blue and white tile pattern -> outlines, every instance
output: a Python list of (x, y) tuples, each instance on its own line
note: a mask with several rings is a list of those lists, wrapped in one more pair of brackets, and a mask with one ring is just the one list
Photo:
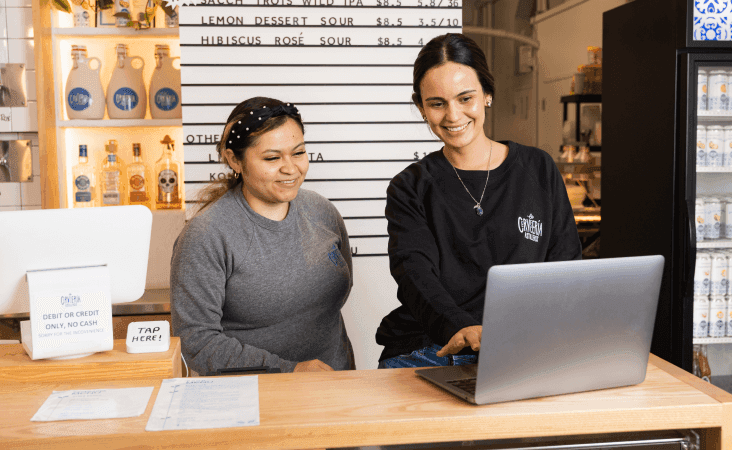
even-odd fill
[(693, 40), (714, 40), (721, 41), (730, 40), (733, 36), (733, 31), (731, 17), (733, 6), (733, 0), (690, 0), (694, 1), (693, 14)]

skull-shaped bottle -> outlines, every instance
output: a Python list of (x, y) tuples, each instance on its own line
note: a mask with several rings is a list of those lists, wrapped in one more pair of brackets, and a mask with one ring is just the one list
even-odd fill
[(156, 162), (155, 169), (157, 177), (157, 186), (156, 209), (180, 209), (182, 205), (181, 200), (179, 178), (180, 174), (179, 165), (173, 158), (172, 153), (174, 150), (174, 142), (167, 134), (161, 142), (165, 147), (161, 158)]

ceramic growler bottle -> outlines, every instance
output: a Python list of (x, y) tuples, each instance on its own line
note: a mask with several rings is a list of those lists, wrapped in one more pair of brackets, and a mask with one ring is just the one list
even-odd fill
[(181, 82), (180, 69), (173, 68), (173, 61), (179, 57), (170, 58), (170, 50), (168, 45), (156, 45), (155, 48), (156, 67), (151, 78), (150, 85), (149, 105), (152, 118), (157, 119), (168, 119), (181, 118)]
[[(107, 91), (107, 108), (110, 119), (144, 119), (147, 106), (147, 97), (142, 75), (144, 66), (144, 60), (137, 56), (128, 57), (128, 46), (124, 44), (118, 44), (116, 49), (117, 55), (117, 60)], [(141, 64), (138, 69), (133, 66), (134, 60), (139, 60)]]
[[(105, 110), (105, 96), (100, 79), (101, 62), (97, 57), (87, 58), (86, 46), (73, 45), (72, 52), (73, 65), (67, 79), (65, 94), (66, 111), (69, 119), (103, 119)], [(97, 68), (93, 70), (90, 66), (91, 61), (96, 61)]]

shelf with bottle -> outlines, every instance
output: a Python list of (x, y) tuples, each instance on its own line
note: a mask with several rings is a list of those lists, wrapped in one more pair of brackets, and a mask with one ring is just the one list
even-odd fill
[(719, 167), (697, 167), (696, 170), (697, 173), (731, 173), (732, 171), (732, 167), (730, 166), (723, 166)]
[(81, 37), (90, 38), (132, 38), (136, 39), (155, 38), (179, 38), (179, 32), (178, 28), (152, 28), (137, 30), (133, 28), (117, 28), (113, 27), (87, 28), (60, 27), (52, 29), (53, 35), (58, 38), (77, 38)]
[(716, 240), (708, 240), (700, 241), (696, 242), (696, 249), (716, 249), (720, 248), (725, 249), (730, 249), (733, 243), (732, 239), (720, 239)]
[[(109, 183), (119, 183), (118, 189), (110, 189), (112, 198), (118, 191), (122, 206), (137, 202), (133, 199), (131, 203), (130, 195), (135, 193), (129, 187), (141, 184), (133, 180), (135, 166), (143, 167), (142, 176), (146, 182), (149, 201), (141, 202), (153, 210), (160, 210), (157, 200), (159, 184), (152, 181), (158, 181), (160, 173), (165, 170), (173, 171), (174, 175), (166, 172), (166, 180), (162, 183), (162, 187), (169, 190), (176, 186), (179, 194), (165, 197), (167, 203), (172, 203), (177, 210), (184, 210), (185, 192), (181, 189), (183, 177), (182, 127), (157, 128), (151, 127), (131, 130), (94, 128), (85, 130), (71, 129), (62, 129), (65, 153), (60, 165), (65, 171), (60, 178), (61, 207), (79, 206), (76, 197), (78, 186), (79, 165), (84, 164), (93, 189), (90, 194), (92, 198), (90, 206), (101, 206), (105, 190), (102, 189), (102, 181), (107, 180), (102, 175), (106, 166), (114, 165), (118, 167), (118, 182), (114, 182), (113, 176)], [(86, 146), (86, 161), (80, 161), (79, 152), (80, 146)], [(169, 160), (165, 168), (156, 168), (165, 159)], [(110, 142), (113, 142), (114, 150), (110, 150)], [(114, 154), (113, 161), (109, 160), (110, 154)], [(167, 153), (172, 154), (163, 159)], [(135, 151), (136, 146), (140, 152)]]
[(693, 344), (728, 344), (733, 343), (733, 337), (721, 337), (717, 338), (710, 337), (706, 338), (693, 338)]
[[(61, 55), (70, 54), (68, 59), (60, 58), (59, 70), (61, 79), (66, 74), (64, 88), (59, 87), (58, 93), (61, 101), (57, 106), (57, 127), (83, 126), (108, 126), (90, 123), (96, 120), (105, 125), (104, 119), (117, 120), (162, 120), (179, 119), (174, 123), (146, 124), (152, 126), (180, 125), (181, 108), (180, 70), (175, 67), (176, 56), (171, 56), (171, 44), (152, 41), (131, 44), (117, 43), (113, 51), (110, 44), (115, 41), (94, 42), (87, 45), (73, 44), (73, 39), (57, 43)], [(145, 123), (122, 123), (115, 126), (145, 126)], [(72, 122), (78, 120), (85, 121), (80, 123)], [(174, 48), (178, 48), (177, 43), (173, 43)]]
[[(84, 8), (72, 2), (72, 15), (52, 8), (50, 12), (51, 16), (51, 31), (53, 35), (60, 36), (118, 36), (122, 35), (143, 37), (156, 35), (160, 36), (167, 35), (178, 36), (178, 24), (177, 9), (173, 10), (175, 14), (171, 16), (166, 15), (164, 9), (160, 7), (155, 8), (155, 12), (148, 22), (138, 14), (146, 9), (146, 5), (139, 5), (137, 0), (131, 0), (132, 5), (127, 6), (138, 10), (136, 14), (134, 10), (129, 18), (114, 17), (115, 12), (114, 8), (103, 10), (92, 11)], [(135, 16), (139, 22), (139, 27), (127, 26), (127, 21)], [(119, 3), (119, 7), (125, 7)]]
[(699, 122), (726, 122), (730, 124), (732, 118), (731, 111), (726, 111), (714, 110), (712, 111), (698, 111), (697, 115)]
[(177, 119), (118, 119), (96, 120), (83, 120), (81, 119), (57, 121), (57, 126), (63, 128), (118, 128), (141, 127), (162, 127), (181, 126), (183, 121), (179, 118)]

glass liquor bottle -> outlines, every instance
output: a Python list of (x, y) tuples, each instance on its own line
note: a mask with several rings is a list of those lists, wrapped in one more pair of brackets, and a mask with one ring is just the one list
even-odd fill
[(174, 161), (172, 154), (174, 150), (174, 142), (167, 134), (160, 144), (165, 144), (165, 149), (161, 157), (156, 163), (155, 168), (155, 172), (157, 176), (157, 188), (156, 209), (181, 209), (182, 206), (180, 192), (180, 186), (178, 182), (179, 173), (179, 164)]
[(92, 207), (96, 207), (96, 201), (94, 193), (95, 184), (94, 169), (88, 161), (87, 150), (87, 145), (79, 145), (79, 164), (75, 165), (72, 169), (74, 184), (74, 197), (73, 202), (74, 208)]
[(114, 206), (123, 204), (122, 188), (121, 184), (122, 178), (122, 173), (121, 164), (118, 162), (116, 153), (110, 151), (102, 168), (101, 178), (102, 196), (102, 206)]
[(140, 143), (133, 143), (133, 162), (128, 167), (127, 171), (129, 178), (129, 205), (144, 205), (151, 209), (149, 204), (150, 198), (148, 192), (149, 179), (146, 173), (146, 168), (141, 156), (141, 148)]

